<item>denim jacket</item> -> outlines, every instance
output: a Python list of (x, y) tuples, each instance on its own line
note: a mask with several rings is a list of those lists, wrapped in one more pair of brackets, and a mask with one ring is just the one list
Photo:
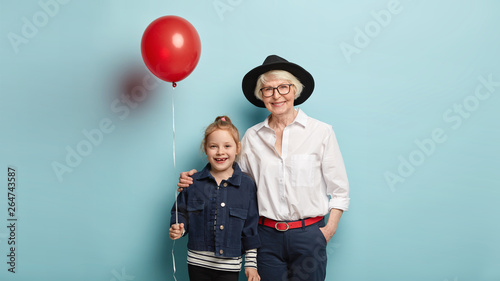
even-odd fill
[[(207, 164), (203, 170), (193, 175), (193, 184), (181, 192), (177, 198), (178, 210), (178, 223), (184, 223), (186, 234), (189, 233), (188, 248), (192, 250), (214, 252), (216, 256), (227, 257), (235, 257), (240, 256), (247, 250), (260, 247), (260, 241), (257, 231), (259, 217), (256, 198), (256, 186), (253, 180), (242, 172), (236, 161), (233, 165), (234, 170), (233, 174), (229, 179), (221, 181), (219, 187), (210, 172), (210, 164)], [(171, 225), (176, 222), (174, 205), (171, 212)]]

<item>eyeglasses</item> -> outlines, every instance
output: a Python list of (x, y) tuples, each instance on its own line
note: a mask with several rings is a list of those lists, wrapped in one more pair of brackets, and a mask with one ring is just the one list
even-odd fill
[(265, 87), (260, 89), (261, 92), (264, 97), (270, 97), (274, 95), (274, 90), (276, 89), (280, 95), (285, 95), (289, 93), (290, 91), (290, 87), (294, 84), (282, 84), (275, 87)]

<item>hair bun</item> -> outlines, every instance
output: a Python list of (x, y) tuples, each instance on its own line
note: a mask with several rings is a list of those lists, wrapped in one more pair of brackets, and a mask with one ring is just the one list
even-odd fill
[(218, 116), (215, 120), (215, 122), (221, 121), (222, 122), (227, 122), (231, 124), (232, 124), (232, 123), (229, 117), (225, 115), (223, 116)]

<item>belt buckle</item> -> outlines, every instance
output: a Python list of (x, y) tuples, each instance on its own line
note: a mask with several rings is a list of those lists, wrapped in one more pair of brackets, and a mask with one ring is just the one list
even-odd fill
[[(289, 226), (287, 222), (276, 222), (275, 225), (275, 229), (279, 231), (285, 232), (285, 231), (289, 230)], [(278, 229), (278, 224), (286, 224), (286, 229)]]

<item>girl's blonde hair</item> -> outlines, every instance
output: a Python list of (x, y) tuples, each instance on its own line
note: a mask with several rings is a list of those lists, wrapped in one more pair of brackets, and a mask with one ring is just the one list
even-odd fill
[(225, 116), (220, 116), (216, 117), (215, 121), (209, 125), (208, 126), (205, 131), (204, 137), (201, 143), (201, 148), (204, 153), (206, 153), (206, 148), (205, 146), (209, 135), (215, 131), (218, 130), (225, 130), (229, 132), (232, 136), (238, 148), (240, 147), (239, 137), (239, 133), (238, 130), (231, 121), (229, 117), (224, 115)]

